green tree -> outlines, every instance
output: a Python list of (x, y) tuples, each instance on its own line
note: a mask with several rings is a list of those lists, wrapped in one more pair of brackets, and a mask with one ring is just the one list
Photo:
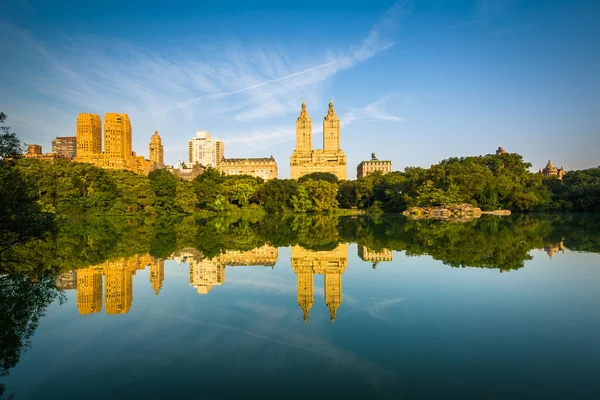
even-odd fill
[(150, 181), (155, 194), (154, 207), (159, 210), (169, 213), (176, 213), (181, 211), (181, 209), (178, 205), (176, 200), (177, 178), (170, 172), (164, 169), (158, 169), (151, 172), (148, 177)]
[(308, 180), (321, 180), (332, 183), (336, 183), (337, 184), (339, 180), (337, 176), (331, 173), (327, 172), (314, 172), (303, 176), (298, 179), (298, 183), (302, 183), (307, 181)]
[(341, 180), (338, 184), (338, 189), (337, 198), (340, 208), (349, 209), (353, 207), (356, 207), (358, 202), (356, 194), (355, 187), (356, 182), (348, 180)]
[(307, 190), (303, 185), (299, 185), (298, 189), (296, 194), (292, 196), (291, 202), (293, 207), (294, 212), (299, 213), (306, 213), (312, 211), (312, 203)]
[(296, 195), (298, 190), (298, 183), (294, 180), (284, 180), (274, 179), (266, 182), (260, 187), (255, 196), (259, 204), (263, 207), (266, 212), (273, 213), (280, 213), (293, 208), (292, 202), (292, 196)]
[(194, 184), (185, 180), (179, 179), (176, 183), (176, 200), (177, 208), (182, 210), (185, 213), (190, 213), (194, 212), (196, 205), (197, 207), (198, 201), (197, 196), (195, 191)]
[[(16, 134), (10, 132), (10, 127), (0, 126), (0, 161), (9, 158), (16, 158), (20, 156), (24, 151), (24, 147), (21, 143)], [(0, 123), (4, 123), (7, 115), (0, 111)]]
[(312, 204), (311, 210), (315, 212), (330, 212), (335, 210), (338, 208), (337, 197), (337, 185), (323, 180), (310, 180), (310, 179), (300, 184), (307, 192)]

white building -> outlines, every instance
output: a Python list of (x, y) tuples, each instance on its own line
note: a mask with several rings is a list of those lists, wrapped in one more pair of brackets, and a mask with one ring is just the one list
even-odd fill
[(206, 167), (218, 168), (220, 162), (224, 155), (224, 144), (222, 140), (212, 139), (208, 132), (198, 131), (195, 137), (189, 141), (189, 162), (191, 167), (196, 164), (200, 164)]

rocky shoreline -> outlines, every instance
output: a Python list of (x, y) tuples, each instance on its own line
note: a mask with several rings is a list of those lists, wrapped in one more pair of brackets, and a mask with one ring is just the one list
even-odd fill
[(479, 208), (468, 204), (442, 204), (444, 205), (425, 207), (413, 207), (403, 212), (402, 214), (414, 219), (425, 219), (425, 218), (464, 221), (478, 218), (483, 214), (505, 216), (511, 214), (510, 210), (505, 210), (483, 211)]

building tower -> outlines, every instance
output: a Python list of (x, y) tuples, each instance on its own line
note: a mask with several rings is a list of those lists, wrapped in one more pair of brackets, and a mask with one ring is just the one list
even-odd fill
[(76, 161), (89, 161), (96, 155), (101, 154), (102, 150), (102, 123), (99, 114), (81, 113), (77, 116), (76, 131)]
[(159, 166), (164, 166), (164, 152), (161, 138), (158, 133), (158, 131), (155, 131), (151, 138), (149, 146), (149, 160), (155, 162)]
[(131, 124), (127, 114), (107, 113), (106, 112), (104, 122), (104, 154), (106, 159), (113, 160), (119, 160), (128, 158), (132, 156), (132, 139)]
[(340, 123), (339, 119), (335, 113), (334, 106), (331, 98), (329, 104), (328, 112), (324, 119), (323, 124), (323, 150), (328, 151), (336, 151), (340, 150)]
[(296, 122), (296, 152), (310, 152), (312, 149), (312, 123), (311, 119), (308, 114), (306, 108), (306, 104), (304, 100), (302, 103), (301, 112)]

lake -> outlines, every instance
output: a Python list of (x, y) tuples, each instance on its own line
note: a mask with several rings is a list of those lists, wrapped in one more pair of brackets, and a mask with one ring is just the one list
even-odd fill
[(66, 221), (58, 234), (44, 242), (27, 243), (13, 250), (8, 265), (16, 272), (0, 277), (3, 393), (16, 399), (130, 399), (175, 398), (189, 399), (288, 398), (406, 399), (417, 398), (486, 399), (590, 399), (600, 394), (600, 217), (592, 215), (515, 215), (508, 217), (484, 216), (473, 221), (449, 222), (409, 219), (391, 215), (376, 217), (295, 216), (239, 216), (132, 220), (120, 218), (95, 218)]

